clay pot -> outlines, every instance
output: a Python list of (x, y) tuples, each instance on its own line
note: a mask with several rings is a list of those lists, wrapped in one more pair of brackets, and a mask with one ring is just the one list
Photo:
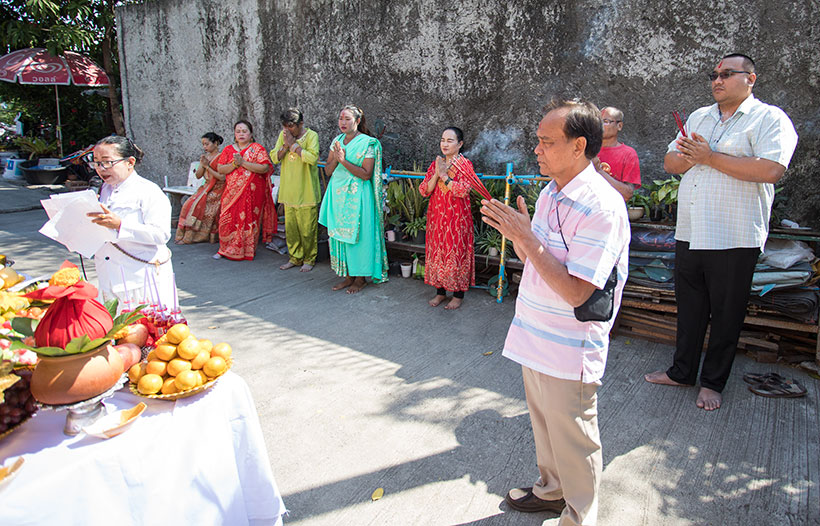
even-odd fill
[(80, 354), (58, 357), (41, 357), (32, 375), (30, 388), (34, 397), (42, 403), (53, 405), (68, 404), (89, 399), (105, 392), (117, 383), (124, 371), (124, 362), (119, 352), (112, 345), (104, 345), (94, 350)]

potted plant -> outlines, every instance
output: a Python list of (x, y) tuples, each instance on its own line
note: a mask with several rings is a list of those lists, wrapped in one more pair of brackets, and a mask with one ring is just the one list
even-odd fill
[[(60, 165), (59, 159), (50, 158), (57, 150), (57, 141), (48, 142), (41, 138), (25, 137), (18, 137), (15, 142), (22, 152), (28, 156), (28, 161), (21, 163), (20, 167), (24, 177), (29, 184), (35, 185), (62, 184), (66, 179), (69, 173), (68, 168)], [(48, 158), (52, 162), (43, 162)]]
[(679, 178), (673, 175), (664, 180), (656, 180), (652, 182), (657, 186), (658, 198), (662, 207), (663, 211), (672, 221), (676, 221), (677, 203), (677, 199), (680, 182)]
[(645, 215), (648, 217), (650, 209), (650, 201), (649, 196), (639, 193), (634, 193), (627, 203), (628, 210), (628, 214), (630, 221), (636, 221)]
[(422, 217), (418, 217), (409, 222), (404, 224), (403, 231), (411, 240), (414, 244), (423, 245), (425, 241), (426, 217)]
[[(475, 245), (478, 252), (492, 257), (496, 257), (499, 255), (501, 248), (502, 236), (496, 229), (489, 227), (479, 232), (477, 236), (476, 235)], [(509, 252), (509, 242), (507, 245), (507, 249)]]

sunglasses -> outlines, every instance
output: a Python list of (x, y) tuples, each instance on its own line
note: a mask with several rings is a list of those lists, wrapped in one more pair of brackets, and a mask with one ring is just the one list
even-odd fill
[(752, 72), (737, 70), (725, 70), (718, 72), (711, 72), (707, 75), (710, 81), (714, 81), (719, 78), (723, 80), (727, 79), (736, 74), (752, 74)]

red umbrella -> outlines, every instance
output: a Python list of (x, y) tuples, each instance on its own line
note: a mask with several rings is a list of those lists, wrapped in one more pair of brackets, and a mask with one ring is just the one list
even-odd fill
[(62, 56), (55, 57), (42, 48), (28, 48), (18, 50), (0, 57), (0, 80), (13, 83), (44, 85), (54, 85), (57, 104), (57, 134), (59, 142), (60, 153), (62, 157), (62, 139), (58, 86), (74, 84), (80, 86), (108, 86), (109, 78), (103, 69), (88, 57), (71, 51), (65, 51)]

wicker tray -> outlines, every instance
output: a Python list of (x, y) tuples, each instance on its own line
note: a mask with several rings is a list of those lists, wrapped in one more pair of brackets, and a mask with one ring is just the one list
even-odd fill
[(18, 429), (36, 414), (36, 410), (35, 413), (29, 415), (13, 427), (9, 428), (4, 432), (0, 434), (0, 442), (6, 437), (13, 432)]
[(129, 382), (129, 388), (132, 393), (138, 396), (145, 398), (171, 401), (189, 397), (200, 393), (212, 387), (219, 379), (223, 375), (231, 369), (233, 361), (231, 357), (226, 361), (227, 367), (225, 370), (220, 376), (216, 377), (201, 385), (181, 392), (166, 394), (154, 394), (148, 395), (140, 393), (137, 388), (137, 385)]

